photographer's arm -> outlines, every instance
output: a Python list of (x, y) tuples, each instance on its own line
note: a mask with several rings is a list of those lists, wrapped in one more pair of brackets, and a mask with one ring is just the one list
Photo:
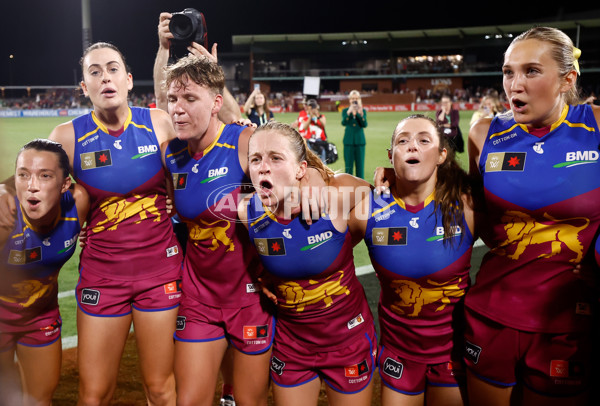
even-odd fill
[(167, 111), (167, 92), (164, 86), (165, 76), (165, 69), (167, 65), (169, 57), (170, 41), (173, 37), (169, 29), (169, 23), (172, 15), (166, 12), (160, 13), (158, 29), (159, 46), (155, 60), (153, 74), (154, 89), (157, 108)]

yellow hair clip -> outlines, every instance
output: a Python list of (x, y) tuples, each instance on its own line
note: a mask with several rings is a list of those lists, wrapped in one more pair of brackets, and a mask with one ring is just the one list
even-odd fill
[(579, 76), (580, 74), (580, 70), (578, 60), (579, 59), (581, 55), (581, 51), (579, 48), (575, 47), (573, 47), (573, 52), (574, 60), (573, 64), (576, 71)]

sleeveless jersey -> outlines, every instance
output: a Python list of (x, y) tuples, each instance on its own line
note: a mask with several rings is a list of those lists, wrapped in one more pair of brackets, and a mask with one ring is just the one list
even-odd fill
[(283, 331), (285, 336), (294, 337), (298, 343), (307, 348), (313, 348), (317, 351), (330, 351), (347, 346), (352, 339), (363, 334), (373, 323), (373, 318), (362, 286), (355, 273), (351, 236), (347, 229), (344, 233), (337, 231), (328, 217), (322, 217), (310, 226), (297, 217), (290, 221), (285, 221), (277, 218), (269, 211), (265, 211), (257, 195), (254, 194), (248, 207), (248, 225), (250, 238), (256, 247), (265, 268), (273, 279), (274, 293), (277, 297), (277, 330)]
[(556, 333), (587, 330), (591, 321), (593, 294), (583, 281), (573, 276), (572, 270), (587, 254), (600, 223), (600, 165), (598, 161), (600, 138), (597, 124), (590, 105), (565, 106), (559, 120), (551, 126), (550, 132), (540, 137), (530, 134), (525, 126), (516, 123), (510, 113), (498, 116), (492, 121), (482, 152), (479, 164), (485, 191), (487, 226), (482, 228), (482, 237), (490, 249), (483, 260), (474, 285), (467, 296), (465, 304), (473, 311), (509, 327), (533, 332)]
[(188, 226), (188, 240), (184, 264), (184, 273), (182, 287), (185, 295), (190, 295), (200, 302), (211, 306), (233, 308), (257, 303), (260, 299), (259, 292), (255, 291), (254, 284), (261, 268), (255, 249), (249, 242), (247, 233), (243, 225), (237, 221), (237, 205), (243, 188), (251, 184), (240, 164), (238, 153), (239, 135), (246, 127), (233, 125), (222, 125), (214, 143), (205, 150), (202, 157), (197, 159), (190, 155), (187, 142), (176, 139), (169, 144), (166, 153), (166, 164), (173, 178), (174, 187), (175, 205), (179, 216)]
[[(22, 326), (28, 325), (29, 320), (40, 314), (58, 307), (58, 284), (57, 279), (60, 269), (71, 257), (75, 251), (80, 225), (75, 200), (69, 190), (62, 195), (60, 203), (61, 213), (57, 223), (53, 230), (46, 234), (40, 234), (33, 230), (25, 218), (18, 200), (15, 198), (17, 213), (15, 225), (2, 252), (2, 261), (0, 269), (0, 319), (6, 323)], [(48, 326), (46, 324), (42, 326), (31, 326), (32, 328)]]
[(73, 164), (76, 181), (84, 186), (90, 195), (91, 204), (88, 225), (88, 242), (82, 251), (80, 265), (82, 270), (91, 272), (99, 276), (120, 280), (131, 280), (142, 279), (164, 273), (181, 266), (182, 256), (169, 218), (165, 210), (166, 190), (165, 177), (157, 138), (153, 128), (149, 109), (132, 107), (122, 133), (117, 136), (110, 135), (106, 127), (91, 113), (74, 119), (75, 141)]
[(381, 291), (378, 311), (380, 323), (382, 345), (392, 348), (404, 357), (413, 361), (435, 364), (449, 361), (455, 335), (462, 335), (462, 301), (470, 283), (469, 275), (473, 238), (468, 226), (457, 225), (455, 235), (445, 242), (441, 210), (436, 210), (432, 193), (421, 205), (411, 206), (393, 195), (376, 197), (371, 192), (370, 203), (370, 214), (367, 224), (365, 239), (373, 266), (380, 281)]

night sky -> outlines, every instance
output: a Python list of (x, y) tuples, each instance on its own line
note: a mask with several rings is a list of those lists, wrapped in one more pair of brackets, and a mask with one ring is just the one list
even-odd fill
[[(240, 1), (216, 0), (207, 1), (153, 0), (91, 0), (92, 40), (112, 42), (123, 51), (132, 70), (135, 80), (151, 80), (154, 57), (158, 43), (156, 31), (160, 11), (180, 11), (187, 7), (193, 7), (204, 13), (207, 22), (209, 45), (217, 41), (221, 52), (231, 51), (231, 35), (281, 33), (350, 32), (423, 29), (546, 21), (554, 21), (558, 19), (591, 18), (586, 12), (600, 7), (573, 3), (566, 10), (561, 6), (547, 7), (543, 12), (531, 6), (520, 4), (516, 14), (512, 3), (446, 1), (442, 3), (413, 1), (412, 6), (406, 1), (389, 2), (349, 1), (309, 1), (295, 2), (283, 0), (271, 1), (258, 0)], [(2, 21), (0, 25), (0, 85), (72, 85), (80, 81), (79, 59), (82, 53), (81, 0), (2, 0), (0, 6)], [(496, 4), (497, 11), (488, 11)], [(477, 20), (469, 15), (476, 14)]]

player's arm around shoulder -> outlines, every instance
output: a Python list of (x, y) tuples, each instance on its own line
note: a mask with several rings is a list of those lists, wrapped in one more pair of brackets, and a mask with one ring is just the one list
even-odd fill
[(485, 118), (477, 121), (470, 129), (468, 139), (469, 169), (469, 174), (474, 175), (479, 175), (478, 164), (482, 151), (492, 120), (491, 118)]
[(161, 145), (165, 142), (169, 143), (172, 139), (176, 138), (176, 134), (169, 114), (165, 110), (154, 108), (150, 109), (150, 113), (153, 126), (155, 130), (157, 139), (159, 145)]
[(69, 158), (69, 162), (72, 170), (73, 166), (73, 162), (75, 143), (75, 132), (73, 124), (74, 122), (70, 121), (56, 126), (50, 134), (48, 138), (50, 140), (61, 144), (63, 149), (67, 154)]
[[(238, 149), (238, 156), (240, 165), (245, 174), (249, 176), (248, 154), (249, 142), (251, 136), (256, 128), (252, 126), (248, 126), (239, 134)], [(234, 125), (240, 125), (238, 124), (231, 124)]]
[(370, 194), (366, 194), (350, 212), (348, 225), (352, 238), (353, 246), (355, 246), (362, 241), (366, 234), (367, 223), (370, 215)]
[[(340, 231), (345, 231), (346, 227), (350, 225), (350, 220), (352, 217), (351, 212), (355, 210), (359, 204), (363, 199), (367, 199), (371, 192), (372, 187), (369, 183), (362, 179), (346, 173), (341, 173), (335, 175), (329, 179), (329, 185), (327, 189), (327, 201), (330, 208), (330, 217), (334, 225)], [(357, 212), (354, 214), (361, 214)]]
[(89, 210), (90, 202), (89, 195), (83, 186), (74, 183), (72, 186), (72, 194), (76, 204), (77, 210), (80, 226), (84, 227), (83, 226), (86, 221)]

